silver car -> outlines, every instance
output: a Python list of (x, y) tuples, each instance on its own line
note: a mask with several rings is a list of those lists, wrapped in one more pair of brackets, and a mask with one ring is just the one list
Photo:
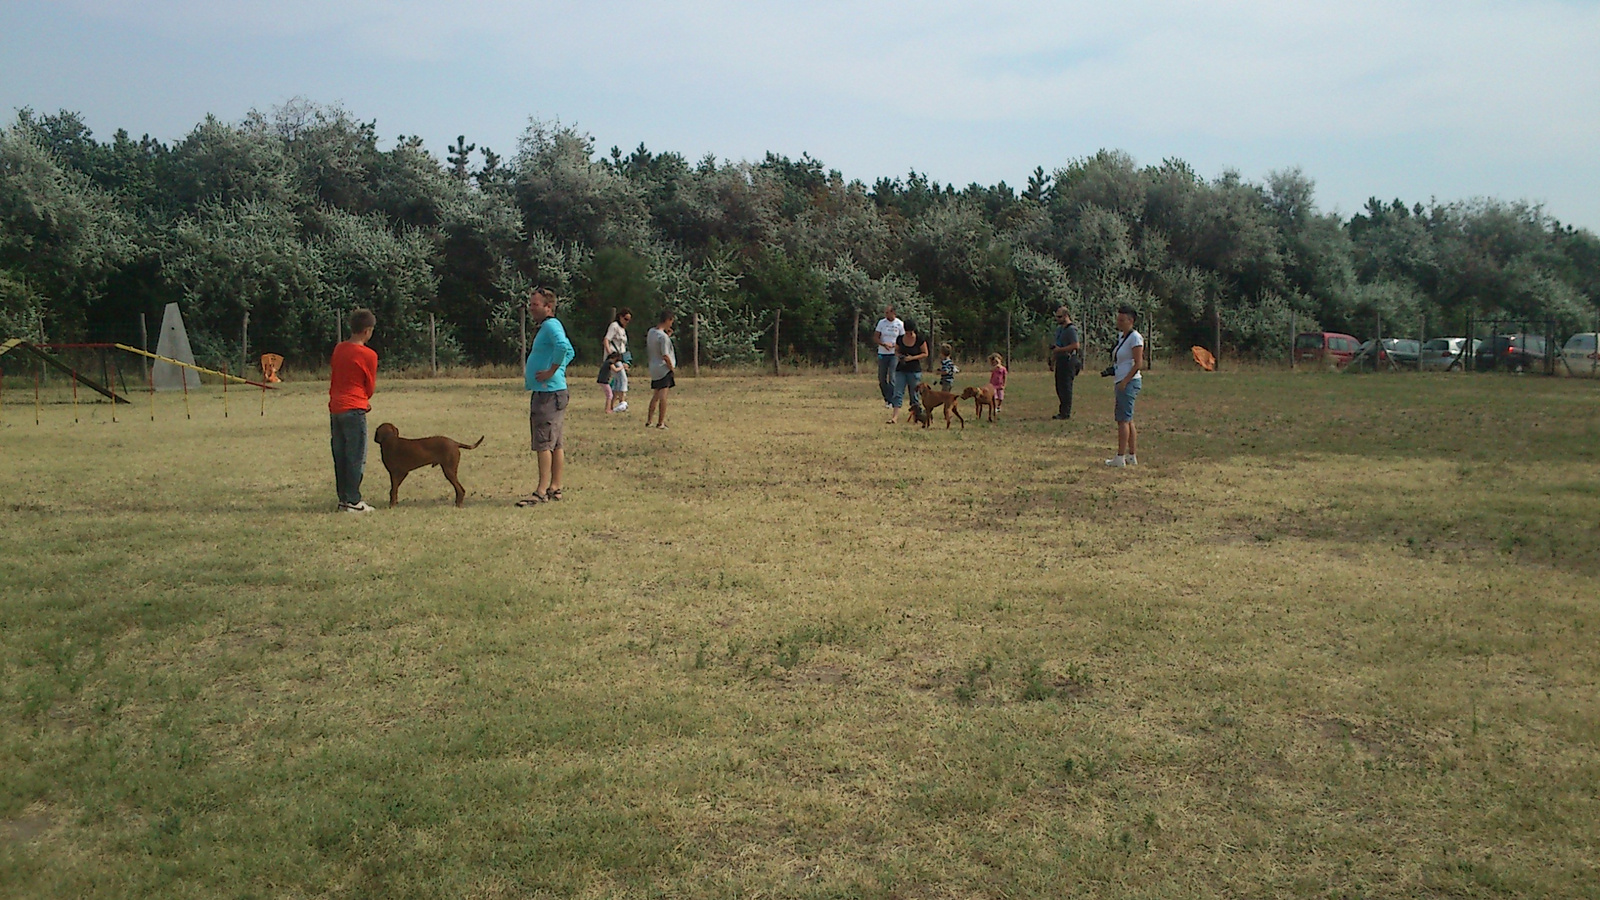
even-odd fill
[(1600, 336), (1593, 332), (1574, 334), (1564, 345), (1561, 357), (1566, 368), (1571, 375), (1583, 377), (1600, 377), (1600, 351), (1597, 351), (1597, 341), (1600, 341)]
[(1473, 340), (1471, 348), (1464, 357), (1462, 352), (1467, 339), (1463, 337), (1432, 338), (1423, 344), (1420, 357), (1420, 368), (1425, 371), (1461, 371), (1463, 367), (1463, 360), (1469, 360), (1482, 344), (1482, 340)]

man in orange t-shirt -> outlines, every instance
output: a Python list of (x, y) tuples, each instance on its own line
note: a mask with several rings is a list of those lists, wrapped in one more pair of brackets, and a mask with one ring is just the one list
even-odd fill
[(370, 399), (375, 391), (378, 356), (367, 345), (375, 328), (375, 314), (364, 308), (353, 312), (350, 318), (351, 339), (338, 344), (332, 354), (329, 399), (331, 442), (340, 512), (370, 512), (373, 508), (361, 499), (367, 437), (366, 415), (370, 410)]

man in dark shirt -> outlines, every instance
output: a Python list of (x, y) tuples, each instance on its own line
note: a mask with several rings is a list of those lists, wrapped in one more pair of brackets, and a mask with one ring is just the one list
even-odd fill
[(1055, 385), (1059, 408), (1053, 419), (1064, 420), (1071, 418), (1074, 380), (1082, 367), (1081, 345), (1080, 339), (1069, 312), (1065, 306), (1057, 307), (1054, 315), (1057, 325), (1051, 350), (1050, 363), (1055, 375)]

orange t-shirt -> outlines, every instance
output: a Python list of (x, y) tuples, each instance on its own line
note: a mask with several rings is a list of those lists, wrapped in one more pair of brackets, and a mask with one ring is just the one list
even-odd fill
[(375, 391), (378, 357), (374, 351), (364, 345), (346, 341), (338, 344), (332, 354), (331, 367), (329, 412), (333, 414), (355, 410), (370, 410), (369, 400)]

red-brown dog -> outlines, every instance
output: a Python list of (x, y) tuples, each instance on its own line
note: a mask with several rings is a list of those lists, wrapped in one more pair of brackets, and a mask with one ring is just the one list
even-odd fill
[(382, 423), (375, 431), (374, 440), (380, 447), (382, 461), (390, 476), (390, 507), (394, 507), (398, 500), (398, 488), (410, 471), (426, 466), (438, 466), (455, 490), (457, 507), (463, 507), (466, 493), (457, 476), (461, 449), (477, 449), (485, 438), (481, 436), (475, 444), (465, 444), (446, 437), (434, 436), (417, 439), (400, 438), (397, 427), (389, 423)]
[(942, 407), (946, 428), (949, 429), (952, 414), (960, 421), (963, 429), (965, 422), (957, 405), (962, 396), (950, 392), (934, 389), (925, 384), (919, 384), (917, 388), (922, 407), (928, 414), (923, 423), (925, 429), (931, 426), (931, 415), (934, 409)]
[(961, 395), (962, 399), (970, 398), (974, 400), (974, 411), (975, 419), (982, 415), (982, 410), (986, 405), (988, 409), (988, 421), (992, 422), (996, 421), (996, 407), (993, 387), (989, 385), (978, 387), (966, 387)]

